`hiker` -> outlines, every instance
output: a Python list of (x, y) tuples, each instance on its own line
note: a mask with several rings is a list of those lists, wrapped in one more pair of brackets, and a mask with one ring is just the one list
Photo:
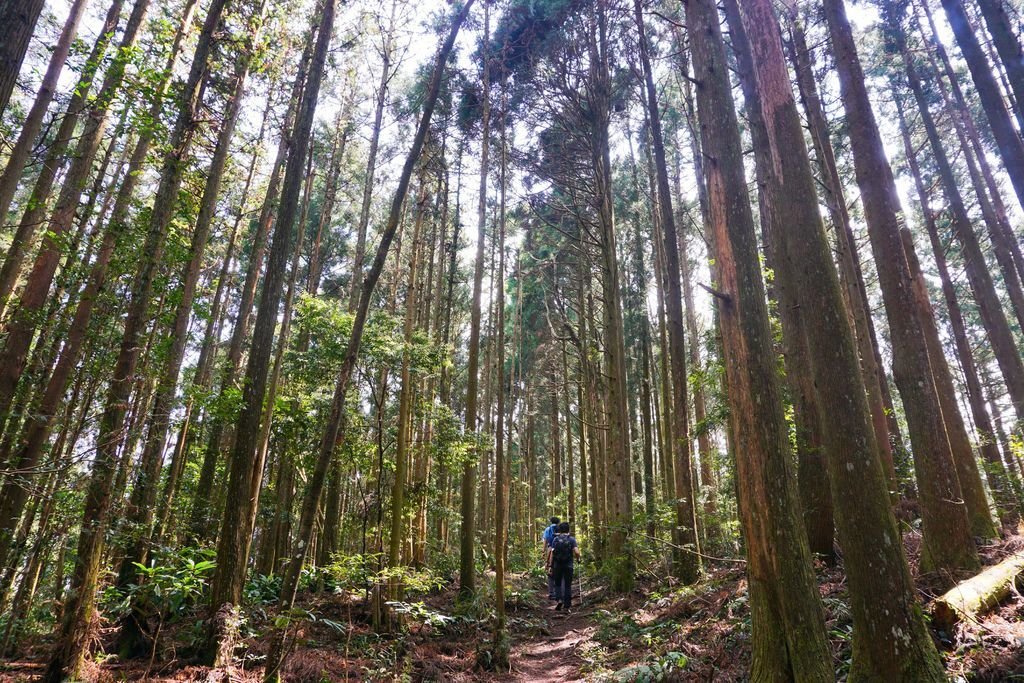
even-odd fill
[[(543, 552), (542, 557), (547, 558), (551, 545), (551, 543), (555, 536), (560, 520), (558, 516), (552, 516), (549, 520), (550, 524), (544, 531), (542, 535), (543, 543)], [(554, 581), (552, 576), (549, 571), (548, 576), (548, 600), (556, 600)]]
[(551, 542), (547, 555), (547, 570), (554, 583), (555, 593), (557, 600), (556, 611), (570, 612), (572, 600), (572, 586), (574, 570), (574, 561), (581, 556), (577, 541), (570, 533), (570, 526), (568, 522), (561, 522), (557, 528), (557, 532)]

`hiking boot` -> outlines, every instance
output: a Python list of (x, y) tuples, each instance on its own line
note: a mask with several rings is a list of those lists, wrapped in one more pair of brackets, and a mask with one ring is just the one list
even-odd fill
[(556, 605), (555, 610), (557, 611), (561, 611), (563, 608), (563, 604), (560, 602)]

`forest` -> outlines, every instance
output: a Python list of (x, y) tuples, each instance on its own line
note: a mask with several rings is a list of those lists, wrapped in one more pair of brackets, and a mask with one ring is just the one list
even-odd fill
[(0, 681), (287, 681), (544, 681), (973, 682), (1024, 680), (1024, 3), (1006, 0), (0, 0)]

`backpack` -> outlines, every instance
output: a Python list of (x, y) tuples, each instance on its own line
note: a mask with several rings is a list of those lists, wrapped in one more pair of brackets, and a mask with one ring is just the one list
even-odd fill
[(573, 538), (567, 534), (557, 534), (551, 543), (553, 564), (561, 566), (572, 563), (573, 557)]

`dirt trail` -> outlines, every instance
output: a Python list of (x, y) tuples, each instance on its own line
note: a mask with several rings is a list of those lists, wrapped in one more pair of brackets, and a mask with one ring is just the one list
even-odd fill
[[(546, 614), (549, 626), (549, 634), (513, 646), (511, 656), (512, 681), (535, 683), (555, 683), (585, 681), (585, 677), (580, 671), (583, 661), (579, 654), (580, 649), (591, 641), (597, 627), (591, 619), (592, 609), (584, 595), (569, 615), (554, 610), (554, 602), (549, 603)], [(546, 601), (546, 593), (541, 595)]]

